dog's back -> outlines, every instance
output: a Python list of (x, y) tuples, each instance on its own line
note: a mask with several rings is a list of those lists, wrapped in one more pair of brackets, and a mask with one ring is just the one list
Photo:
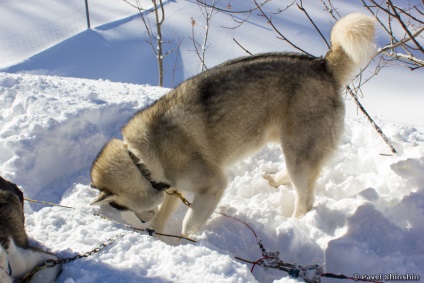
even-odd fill
[[(155, 151), (159, 141), (162, 146), (165, 142), (178, 143), (178, 139), (191, 140), (196, 142), (187, 144), (187, 148), (195, 148), (206, 144), (214, 154), (213, 158), (219, 163), (230, 163), (262, 146), (264, 142), (271, 140), (279, 141), (287, 121), (301, 120), (312, 112), (320, 113), (334, 110), (333, 105), (340, 106), (343, 102), (338, 92), (339, 87), (332, 75), (327, 69), (325, 59), (290, 53), (269, 53), (233, 60), (206, 71), (188, 80), (165, 96), (147, 111), (142, 111), (138, 114), (145, 124), (151, 124), (144, 129), (150, 131), (146, 135), (158, 138), (153, 142)], [(123, 129), (124, 136), (131, 143), (139, 142), (139, 136), (133, 138), (133, 134), (141, 131), (136, 123), (139, 119), (132, 119)], [(318, 97), (321, 102), (311, 107)]]

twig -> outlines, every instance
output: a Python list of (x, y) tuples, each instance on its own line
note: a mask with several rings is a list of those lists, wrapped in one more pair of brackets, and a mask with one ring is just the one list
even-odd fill
[(312, 19), (309, 15), (307, 11), (304, 9), (303, 5), (303, 1), (301, 0), (300, 2), (300, 6), (297, 2), (296, 4), (299, 9), (303, 12), (314, 27), (321, 37), (327, 46), (329, 49), (330, 47), (330, 45), (320, 30), (316, 25)]
[(409, 41), (421, 34), (424, 30), (424, 27), (422, 27), (422, 28), (412, 35), (412, 37), (408, 37), (394, 44), (384, 46), (384, 47), (379, 50), (379, 53), (381, 53), (389, 49), (393, 49), (404, 44)]
[(254, 264), (255, 262), (241, 258), (242, 257), (235, 256), (235, 259), (242, 261), (246, 263)]
[(367, 112), (360, 102), (355, 93), (348, 85), (346, 88), (348, 92), (352, 97), (359, 108), (363, 114), (367, 117), (368, 121), (372, 124), (375, 129), (380, 135), (386, 143), (390, 148), (392, 153), (395, 154), (397, 154), (397, 152), (395, 148), (393, 146), (390, 141), (380, 128), (371, 117)]
[(229, 15), (232, 19), (237, 25), (233, 27), (231, 27), (220, 25), (221, 28), (230, 29), (236, 29), (238, 28), (243, 24), (250, 18), (251, 14), (250, 12), (244, 19), (238, 20), (237, 20), (235, 16), (230, 14)]
[(268, 17), (256, 0), (254, 0), (254, 2), (258, 9), (261, 13), (262, 16), (266, 19), (268, 23), (273, 29), (280, 37), (276, 37), (285, 41), (294, 48), (303, 53), (310, 56), (315, 57), (317, 56), (315, 56), (296, 45), (280, 32), (276, 26), (273, 23), (270, 17)]
[(287, 10), (296, 3), (296, 0), (293, 0), (292, 3), (291, 3), (287, 5), (286, 6), (286, 7), (282, 9), (280, 8), (278, 8), (276, 12), (270, 12), (275, 15), (276, 15), (286, 11)]
[[(337, 21), (341, 16), (340, 15), (337, 11), (335, 7), (333, 5), (330, 0), (328, 0), (328, 6), (326, 2), (323, 0), (321, 0), (322, 4), (323, 4), (325, 9), (332, 17), (334, 19)], [(337, 16), (334, 14), (335, 12), (337, 15)]]
[(233, 41), (241, 48), (248, 54), (252, 56), (254, 55), (246, 49), (234, 38), (233, 37)]
[[(404, 9), (393, 4), (391, 0), (384, 1), (385, 7), (381, 1), (369, 0), (370, 4), (365, 0), (361, 0), (364, 5), (384, 29), (390, 37), (390, 43), (380, 49), (378, 54), (381, 54), (395, 59), (400, 62), (406, 63), (407, 67), (413, 70), (423, 67), (424, 60), (417, 57), (417, 51), (424, 55), (424, 49), (417, 39), (424, 29), (422, 25), (424, 22), (415, 16), (409, 11), (416, 11), (422, 14), (416, 5), (412, 8)], [(395, 32), (396, 28), (394, 23), (398, 23), (400, 28), (404, 31), (404, 37), (401, 41), (396, 37)], [(377, 13), (381, 12), (387, 15), (387, 24), (383, 23), (382, 16)], [(394, 49), (400, 48), (404, 50), (400, 53)], [(414, 34), (409, 28), (411, 27), (417, 31)], [(412, 41), (415, 45), (410, 45), (408, 41)], [(401, 16), (409, 18), (405, 21)], [(394, 50), (391, 52), (387, 52), (387, 50)]]
[(75, 211), (75, 208), (71, 207), (58, 204), (50, 202), (35, 200), (27, 198), (24, 198), (24, 200), (30, 202), (43, 204), (53, 206), (61, 207), (65, 208), (74, 209)]
[(419, 50), (423, 53), (424, 53), (424, 49), (411, 33), (409, 29), (406, 26), (404, 22), (401, 18), (399, 14), (396, 9), (391, 0), (387, 0), (387, 2), (390, 6), (392, 9), (394, 13), (394, 16), (398, 21), (404, 30), (415, 44)]
[[(197, 2), (202, 5), (206, 6), (210, 8), (212, 8), (221, 12), (232, 14), (243, 14), (250, 13), (258, 9), (258, 8), (259, 7), (248, 10), (245, 10), (235, 11), (223, 9), (218, 7), (213, 7), (215, 6), (211, 5), (199, 0), (194, 0)], [(271, 0), (266, 0), (259, 6), (261, 7), (263, 6)]]
[(414, 57), (414, 56), (407, 55), (400, 53), (389, 52), (385, 52), (382, 54), (398, 59), (402, 59), (410, 61), (415, 64), (412, 65), (418, 65), (420, 66), (416, 67), (410, 69), (413, 70), (423, 67), (424, 67), (424, 60), (419, 59)]
[(180, 47), (182, 43), (183, 39), (180, 38), (179, 44), (177, 46), (177, 50), (176, 57), (174, 63), (172, 74), (172, 78), (170, 86), (173, 87), (175, 78), (175, 74), (177, 70), (181, 67), (181, 64), (177, 66), (177, 65), (179, 61), (180, 51)]

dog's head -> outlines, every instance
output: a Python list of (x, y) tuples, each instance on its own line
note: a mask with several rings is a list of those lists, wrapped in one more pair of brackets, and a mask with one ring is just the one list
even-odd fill
[(22, 192), (18, 187), (17, 185), (7, 180), (0, 176), (0, 190), (10, 192), (18, 196), (23, 208), (24, 202), (24, 197)]
[(164, 191), (153, 188), (152, 184), (142, 173), (131, 157), (129, 152), (123, 141), (115, 139), (111, 139), (104, 147), (94, 162), (91, 169), (91, 174), (92, 186), (100, 191), (99, 195), (92, 205), (108, 204), (113, 207), (119, 210), (127, 210), (131, 211), (144, 223), (150, 221), (157, 211), (158, 205), (163, 202), (165, 192)]

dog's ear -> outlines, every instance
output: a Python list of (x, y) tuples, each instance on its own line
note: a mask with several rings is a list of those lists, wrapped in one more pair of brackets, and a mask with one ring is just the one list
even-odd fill
[(93, 205), (99, 205), (113, 201), (113, 194), (103, 191), (102, 191), (96, 199), (90, 204)]

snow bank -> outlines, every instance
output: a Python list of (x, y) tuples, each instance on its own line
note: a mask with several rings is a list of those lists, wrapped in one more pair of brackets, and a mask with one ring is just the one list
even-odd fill
[(28, 193), (30, 197), (60, 193), (52, 200), (59, 200), (62, 193), (70, 185), (68, 181), (71, 176), (77, 176), (88, 169), (92, 161), (103, 144), (112, 136), (119, 136), (120, 127), (136, 110), (151, 103), (166, 91), (155, 87), (139, 86), (98, 81), (51, 77), (27, 76), (0, 74), (0, 105), (1, 111), (0, 128), (0, 145), (2, 149), (0, 153), (1, 174), (12, 179), (25, 188), (32, 188)]
[[(303, 264), (321, 263), (326, 271), (347, 274), (411, 273), (424, 275), (424, 128), (379, 122), (400, 153), (399, 157), (379, 155), (390, 151), (368, 123), (361, 118), (349, 117), (346, 123), (346, 133), (336, 155), (324, 169), (318, 181), (315, 208), (300, 220), (291, 218), (294, 195), (290, 186), (271, 187), (262, 176), (283, 171), (285, 166), (280, 148), (276, 145), (269, 145), (256, 155), (239, 162), (229, 170), (230, 183), (218, 209), (249, 223), (256, 231), (269, 251), (279, 250), (283, 260)], [(89, 251), (116, 235), (130, 231), (124, 224), (111, 222), (94, 215), (100, 213), (124, 223), (136, 223), (133, 215), (127, 213), (123, 215), (108, 207), (92, 207), (88, 204), (95, 198), (97, 191), (90, 188), (88, 172), (94, 158), (104, 143), (111, 137), (120, 137), (119, 129), (137, 110), (147, 106), (168, 90), (155, 87), (70, 78), (0, 73), (0, 174), (21, 186), (28, 197), (58, 202), (76, 209), (26, 204), (26, 224), (29, 235), (34, 243), (66, 257)], [(251, 265), (235, 260), (237, 256), (253, 261), (262, 257), (251, 233), (243, 224), (215, 213), (202, 233), (198, 235), (196, 244), (165, 238), (160, 239), (131, 232), (108, 246), (100, 253), (64, 265), (58, 282), (284, 282), (291, 280), (285, 272), (257, 267), (250, 273)], [(186, 207), (181, 206), (170, 222), (167, 232), (178, 234)]]

